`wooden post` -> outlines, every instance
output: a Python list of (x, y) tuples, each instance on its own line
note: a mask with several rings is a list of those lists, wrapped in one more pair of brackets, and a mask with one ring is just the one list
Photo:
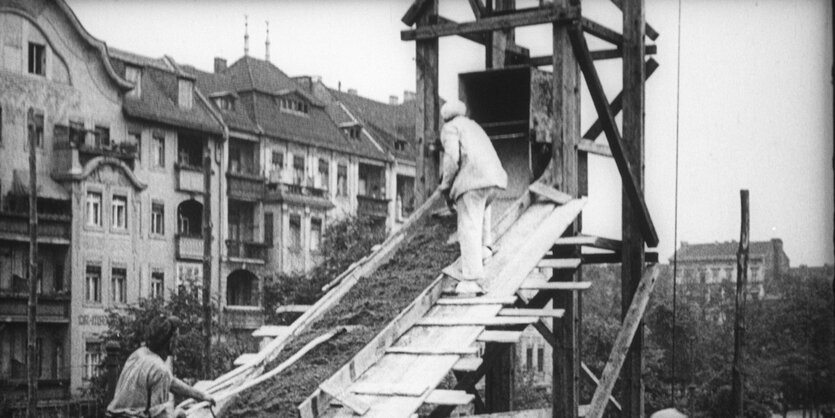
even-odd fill
[[(487, 413), (505, 412), (513, 410), (514, 378), (515, 376), (513, 364), (514, 364), (515, 351), (512, 344), (508, 344), (508, 348), (503, 350), (495, 347), (492, 350), (504, 351), (502, 353), (487, 371), (485, 377), (485, 405)], [(501, 343), (487, 343), (488, 346), (493, 345), (498, 345)]]
[[(555, 132), (552, 136), (552, 170), (550, 174), (553, 186), (563, 192), (573, 196), (578, 196), (578, 161), (576, 143), (580, 137), (580, 85), (579, 66), (574, 54), (568, 32), (568, 27), (563, 24), (552, 24), (553, 48), (552, 60), (553, 72), (552, 94)], [(578, 319), (578, 292), (560, 292), (553, 300), (553, 308), (566, 310), (563, 318), (553, 320), (552, 326), (556, 339), (557, 345), (552, 351), (552, 416), (573, 418), (578, 416), (579, 384)], [(581, 8), (578, 0), (559, 0), (554, 2), (554, 8)], [(571, 281), (575, 279), (574, 275), (556, 272), (554, 280)], [(579, 220), (566, 230), (566, 235), (574, 235), (580, 229)], [(579, 248), (575, 247), (568, 251), (578, 252)], [(573, 257), (579, 254), (565, 254)]]
[[(639, 189), (643, 192), (644, 138), (644, 111), (645, 107), (644, 86), (645, 19), (644, 10), (644, 0), (623, 0), (623, 7), (623, 137), (623, 150)], [(626, 316), (643, 272), (645, 259), (644, 248), (644, 238), (639, 227), (638, 215), (625, 192), (622, 198), (622, 316)], [(644, 417), (642, 366), (643, 324), (640, 324), (629, 349), (623, 374), (624, 392), (622, 416), (633, 418)]]
[[(440, 147), (438, 143), (439, 119), (438, 72), (438, 38), (416, 41), (416, 93), (417, 97), (416, 128), (417, 142), (419, 153), (416, 163), (415, 197), (418, 205), (422, 203), (433, 193), (439, 182), (439, 157)], [(438, 0), (429, 0), (422, 15), (417, 22), (417, 27), (434, 23), (438, 12)]]
[(735, 309), (736, 313), (734, 340), (734, 356), (732, 373), (733, 377), (732, 384), (734, 407), (737, 417), (742, 418), (744, 414), (744, 357), (745, 323), (745, 302), (747, 291), (747, 278), (749, 247), (749, 191), (744, 189), (740, 191), (741, 205), (741, 224), (740, 241), (737, 254), (737, 275)]
[(34, 113), (31, 107), (28, 112), (29, 170), (29, 264), (28, 268), (29, 274), (29, 288), (27, 318), (27, 377), (28, 381), (27, 398), (27, 416), (33, 418), (37, 417), (38, 368), (37, 364), (38, 360), (37, 345), (37, 328), (36, 323), (37, 313), (38, 253), (37, 243), (38, 233), (37, 204), (37, 139), (38, 133), (35, 126)]
[[(501, 68), (505, 67), (506, 59), (506, 49), (508, 44), (514, 42), (515, 36), (515, 32), (513, 28), (487, 33), (487, 42), (485, 46), (486, 52), (486, 68)], [(497, 11), (515, 10), (515, 6), (516, 0), (496, 0), (495, 9)], [(488, 11), (491, 6), (492, 1), (487, 1)]]
[(203, 280), (202, 293), (203, 315), (203, 335), (204, 341), (203, 354), (205, 361), (202, 362), (202, 377), (207, 380), (211, 378), (211, 346), (212, 324), (211, 289), (212, 257), (211, 253), (212, 235), (211, 210), (211, 195), (210, 190), (211, 186), (212, 166), (212, 161), (211, 150), (209, 146), (209, 139), (207, 138), (204, 143), (203, 156), (203, 180), (204, 185), (203, 196), (202, 226), (203, 242)]

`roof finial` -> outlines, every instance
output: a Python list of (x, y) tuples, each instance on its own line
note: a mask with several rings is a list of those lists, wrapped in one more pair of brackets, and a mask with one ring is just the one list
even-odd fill
[(270, 21), (266, 20), (266, 32), (265, 53), (265, 59), (266, 61), (270, 61), (270, 50), (269, 29), (269, 22)]
[(247, 56), (249, 55), (249, 45), (248, 24), (248, 15), (245, 15), (245, 25), (244, 46), (244, 55)]

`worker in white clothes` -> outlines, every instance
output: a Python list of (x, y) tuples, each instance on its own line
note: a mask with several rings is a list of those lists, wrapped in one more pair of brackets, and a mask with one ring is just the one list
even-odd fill
[(483, 293), (478, 281), (484, 279), (483, 260), (492, 255), (492, 251), (489, 246), (492, 242), (490, 205), (499, 190), (507, 187), (507, 175), (485, 131), (476, 123), (466, 116), (466, 106), (462, 102), (455, 100), (443, 104), (440, 113), (444, 123), (441, 133), (441, 140), (444, 151), (442, 166), (442, 178), (439, 188), (450, 206), (454, 205), (457, 215), (457, 229), (462, 261), (462, 279), (455, 290), (459, 293)]
[(208, 401), (212, 406), (216, 402), (210, 395), (192, 387), (175, 377), (165, 361), (168, 356), (172, 354), (178, 331), (179, 321), (176, 317), (157, 317), (150, 322), (146, 338), (146, 344), (133, 352), (126, 361), (118, 381), (113, 399), (106, 409), (105, 417), (137, 417), (164, 418), (185, 416), (182, 410), (174, 410), (170, 397), (169, 392), (201, 401)]

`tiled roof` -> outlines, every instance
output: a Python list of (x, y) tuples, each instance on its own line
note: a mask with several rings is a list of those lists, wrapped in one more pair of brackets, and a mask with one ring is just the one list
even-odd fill
[[(234, 87), (236, 83), (234, 79), (237, 75), (235, 72), (210, 73), (199, 70), (192, 67), (184, 66), (185, 69), (195, 75), (198, 89), (203, 92), (208, 96), (221, 92), (235, 92)], [(216, 109), (222, 116), (225, 122), (230, 128), (256, 134), (262, 132), (257, 124), (249, 115), (239, 96), (232, 110), (228, 110)]]
[[(739, 243), (735, 241), (724, 242), (694, 244), (682, 243), (677, 255), (678, 261), (735, 258), (738, 250)], [(773, 249), (774, 245), (773, 241), (757, 241), (749, 243), (749, 257), (754, 256), (763, 256)]]
[(177, 105), (178, 89), (178, 74), (176, 69), (171, 66), (163, 59), (154, 59), (123, 51), (111, 50), (110, 59), (117, 72), (124, 76), (126, 63), (137, 66), (142, 67), (141, 92), (141, 98), (135, 98), (126, 95), (123, 106), (124, 112), (129, 116), (158, 122), (169, 125), (217, 134), (222, 134), (222, 126), (212, 115), (209, 109), (198, 96), (195, 89), (191, 109), (184, 109)]

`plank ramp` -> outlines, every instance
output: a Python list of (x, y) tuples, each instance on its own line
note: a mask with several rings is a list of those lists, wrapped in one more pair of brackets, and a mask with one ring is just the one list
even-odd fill
[[(351, 394), (364, 405), (370, 406), (362, 417), (409, 418), (422, 404), (432, 402), (436, 387), (451, 370), (476, 367), (480, 364), (470, 359), (480, 337), (484, 336), (487, 325), (510, 326), (530, 324), (539, 320), (539, 315), (551, 316), (557, 312), (532, 312), (534, 316), (504, 316), (499, 314), (508, 308), (506, 302), (515, 296), (525, 280), (552, 246), (579, 214), (586, 202), (584, 197), (560, 205), (550, 200), (540, 199), (530, 205), (497, 241), (498, 252), (485, 264), (486, 278), (481, 284), (485, 291), (483, 298), (491, 303), (476, 303), (473, 298), (462, 304), (453, 304), (449, 297), (423, 298), (431, 303), (418, 318), (413, 318), (410, 324), (395, 335), (387, 335), (382, 341), (376, 338), (363, 349), (379, 354), (357, 370), (355, 365), (353, 376), (338, 372), (327, 383), (339, 387), (334, 391), (344, 391)], [(308, 418), (323, 416), (346, 417), (355, 416), (350, 408), (334, 409), (320, 393), (316, 393), (298, 407), (301, 417)], [(510, 334), (488, 334), (489, 338), (513, 338)], [(434, 396), (440, 397), (443, 391)]]

